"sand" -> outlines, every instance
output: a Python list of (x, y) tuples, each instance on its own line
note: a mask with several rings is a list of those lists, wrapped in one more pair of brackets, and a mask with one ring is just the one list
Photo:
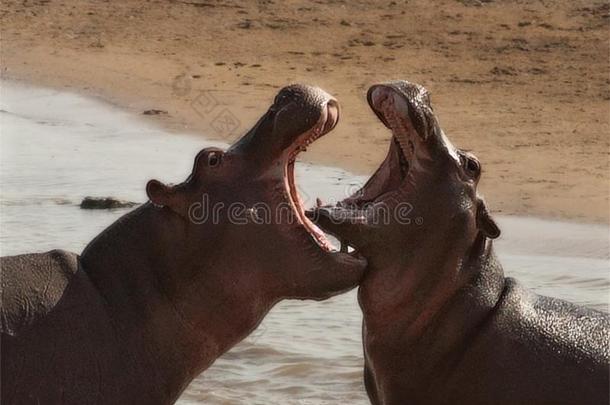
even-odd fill
[(134, 112), (169, 129), (231, 141), (248, 130), (265, 110), (279, 87), (295, 81), (319, 85), (337, 97), (342, 105), (342, 116), (336, 131), (314, 144), (302, 158), (365, 174), (373, 171), (384, 157), (390, 135), (369, 110), (365, 100), (366, 89), (373, 83), (398, 78), (419, 82), (431, 91), (433, 103), (446, 133), (458, 146), (472, 151), (482, 160), (484, 171), (481, 189), (494, 213), (531, 215), (591, 222), (609, 222), (610, 91), (609, 42), (610, 6), (604, 1), (417, 0), (372, 2), (331, 0), (305, 1), (260, 0), (251, 2), (222, 0), (144, 1), (4, 0), (0, 5), (2, 78), (94, 95)]

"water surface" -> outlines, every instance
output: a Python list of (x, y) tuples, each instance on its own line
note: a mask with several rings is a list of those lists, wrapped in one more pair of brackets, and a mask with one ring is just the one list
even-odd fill
[[(79, 253), (90, 240), (128, 210), (81, 210), (78, 205), (84, 196), (110, 196), (140, 202), (146, 201), (144, 185), (151, 178), (174, 183), (183, 181), (190, 172), (194, 156), (204, 147), (225, 145), (192, 135), (169, 134), (127, 113), (98, 101), (73, 94), (3, 82), (0, 94), (0, 250), (2, 255), (44, 251), (59, 247)], [(361, 318), (354, 292), (322, 302), (287, 301), (276, 306), (253, 334), (221, 358), (189, 387), (179, 403), (234, 404), (368, 404), (362, 383)], [(607, 311), (610, 282), (609, 230), (607, 226), (561, 222), (515, 217), (498, 217), (504, 235), (496, 242), (496, 248), (507, 274), (515, 277), (539, 293), (555, 296)], [(311, 204), (317, 195), (326, 201), (342, 198), (366, 179), (338, 169), (301, 163), (297, 168), (297, 179), (305, 202)]]

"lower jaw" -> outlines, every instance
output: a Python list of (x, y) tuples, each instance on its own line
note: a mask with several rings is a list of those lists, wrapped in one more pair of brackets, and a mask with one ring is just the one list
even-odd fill
[[(365, 205), (370, 204), (374, 204), (387, 202), (389, 203), (395, 199), (396, 192), (398, 192), (403, 185), (407, 177), (410, 167), (409, 161), (406, 158), (401, 144), (398, 140), (393, 134), (391, 142), (394, 142), (396, 148), (395, 153), (391, 156), (387, 164), (389, 167), (389, 173), (399, 172), (399, 176), (396, 178), (390, 175), (389, 175), (383, 180), (387, 186), (374, 197), (370, 197), (365, 201), (359, 201), (354, 207), (361, 210), (366, 208)], [(366, 195), (367, 191), (363, 191), (362, 194)]]
[(294, 176), (295, 160), (293, 159), (286, 164), (284, 176), (285, 182), (285, 186), (289, 201), (297, 221), (305, 230), (317, 245), (323, 250), (329, 252), (336, 250), (326, 236), (324, 232), (307, 218), (304, 212), (304, 208), (296, 187)]

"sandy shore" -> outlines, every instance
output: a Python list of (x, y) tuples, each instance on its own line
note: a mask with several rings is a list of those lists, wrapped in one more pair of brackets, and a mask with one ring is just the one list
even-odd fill
[(344, 109), (340, 124), (332, 134), (313, 145), (303, 158), (344, 167), (362, 174), (374, 170), (386, 152), (389, 134), (370, 113), (365, 100), (366, 88), (376, 82), (400, 77), (427, 85), (446, 133), (461, 147), (474, 151), (484, 164), (482, 191), (495, 212), (526, 214), (606, 223), (609, 219), (610, 81), (608, 28), (610, 6), (604, 1), (514, 1), (438, 0), (383, 1), (372, 5), (362, 1), (320, 0), (315, 2), (264, 0), (253, 2), (224, 0), (160, 1), (4, 1), (0, 4), (2, 77), (93, 94), (139, 114), (153, 108), (167, 113), (143, 116), (167, 127), (231, 141), (247, 130), (266, 109), (278, 88), (290, 82), (304, 82), (320, 85), (339, 99)]

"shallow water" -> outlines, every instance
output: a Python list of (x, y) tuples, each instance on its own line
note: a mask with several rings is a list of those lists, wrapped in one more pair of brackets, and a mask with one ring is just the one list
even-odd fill
[[(95, 100), (67, 93), (3, 82), (0, 91), (0, 251), (2, 255), (42, 251), (59, 248), (80, 252), (91, 239), (128, 210), (82, 210), (77, 206), (85, 195), (108, 196), (142, 202), (146, 200), (144, 185), (149, 178), (157, 178), (166, 182), (180, 182), (189, 174), (194, 156), (203, 147), (225, 145), (189, 135), (168, 134), (127, 113)], [(361, 318), (354, 292), (322, 302), (285, 301), (274, 308), (256, 332), (221, 358), (189, 387), (179, 403), (236, 404), (321, 404), (368, 404), (362, 385)], [(607, 311), (610, 286), (610, 234), (608, 226), (558, 222), (516, 217), (499, 217), (503, 235), (495, 245), (508, 275), (515, 277), (539, 293), (555, 296)], [(297, 166), (297, 179), (306, 204), (319, 196), (325, 201), (342, 198), (366, 179), (335, 168), (321, 167), (303, 163)]]

